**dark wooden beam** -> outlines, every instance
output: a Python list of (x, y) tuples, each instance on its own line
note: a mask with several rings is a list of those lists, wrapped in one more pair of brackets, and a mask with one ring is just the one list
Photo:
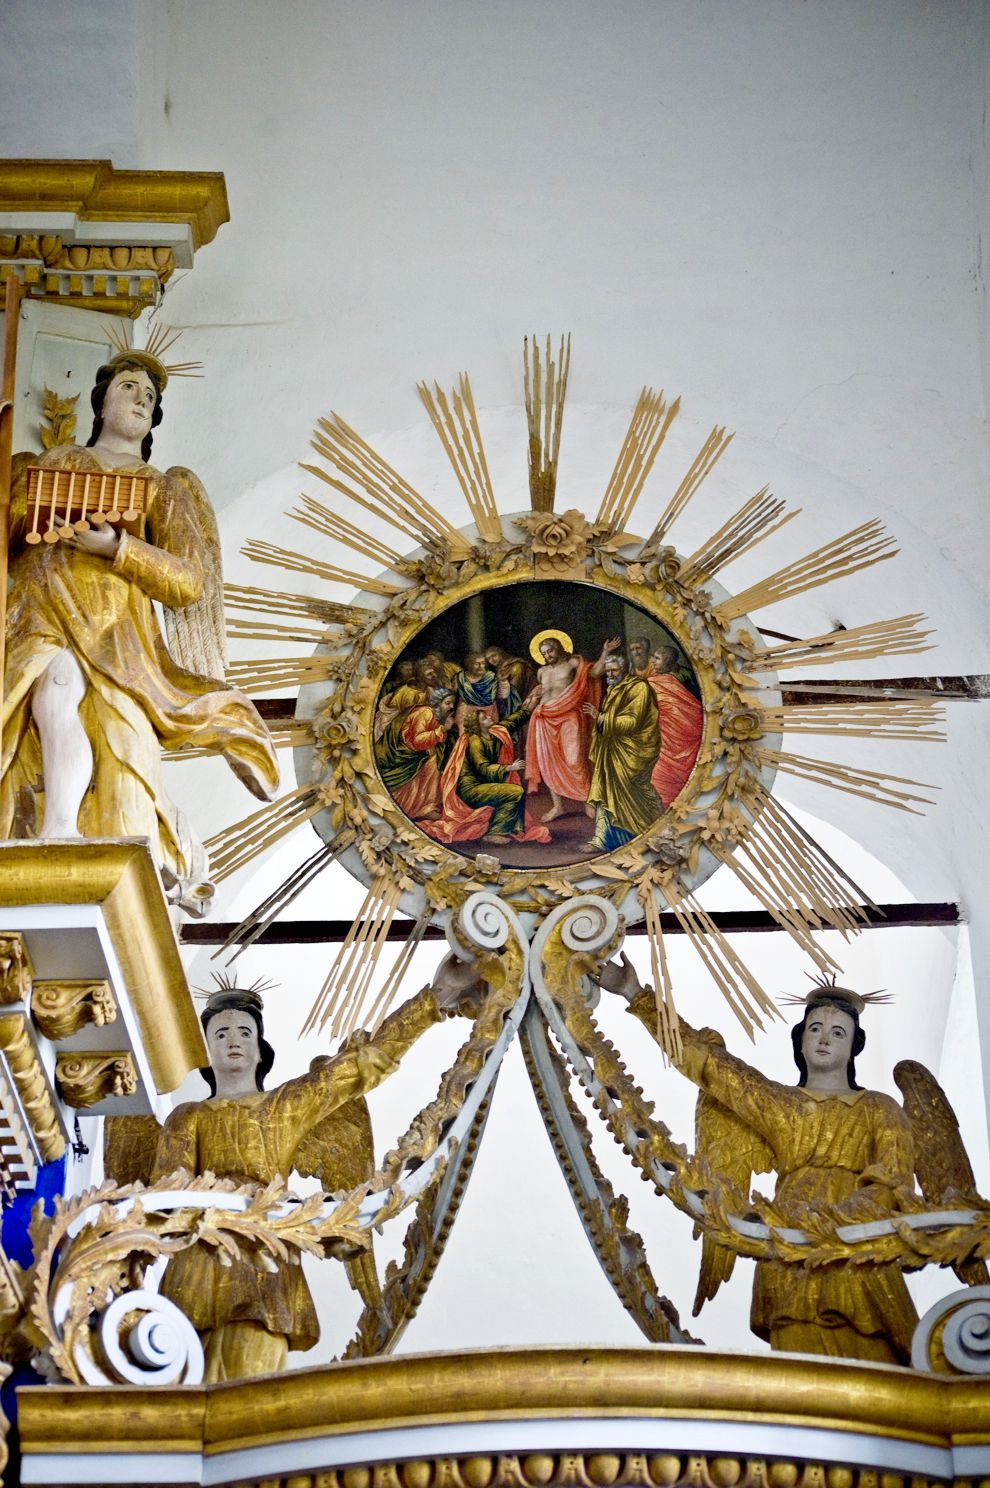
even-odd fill
[[(918, 694), (933, 693), (947, 700), (978, 700), (990, 697), (990, 675), (978, 674), (967, 676), (936, 676), (851, 680), (823, 679), (789, 680), (782, 690), (784, 705), (794, 706), (855, 701), (859, 699), (909, 699)], [(295, 716), (295, 700), (291, 697), (254, 697), (254, 705), (264, 720), (274, 726), (292, 721)]]
[[(895, 903), (865, 909), (865, 928), (939, 927), (961, 924), (959, 906), (953, 903)], [(351, 927), (349, 920), (287, 920), (274, 923), (253, 943), (261, 945), (299, 945), (343, 942)], [(711, 918), (723, 933), (759, 933), (780, 931), (781, 927), (763, 910), (710, 911)], [(198, 922), (184, 924), (179, 932), (182, 945), (212, 946), (224, 944), (236, 928), (233, 922)], [(401, 920), (392, 922), (386, 938), (393, 941), (405, 941), (412, 927), (412, 920)], [(660, 915), (663, 934), (682, 934), (680, 925), (673, 913), (665, 912)], [(426, 940), (444, 939), (442, 928), (430, 925), (425, 933)], [(645, 935), (645, 925), (629, 926), (629, 935)]]

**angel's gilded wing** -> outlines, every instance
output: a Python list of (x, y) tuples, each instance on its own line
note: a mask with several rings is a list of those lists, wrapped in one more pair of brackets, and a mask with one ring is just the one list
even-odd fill
[(149, 1115), (130, 1115), (126, 1116), (109, 1116), (105, 1118), (103, 1130), (103, 1155), (105, 1175), (123, 1186), (138, 1182), (148, 1185), (151, 1181), (161, 1129), (156, 1117)]
[[(894, 1079), (903, 1097), (904, 1108), (912, 1126), (915, 1156), (915, 1171), (925, 1202), (936, 1207), (947, 1201), (976, 1197), (974, 1174), (960, 1136), (957, 1118), (943, 1090), (927, 1068), (916, 1061), (901, 1061), (894, 1069)], [(953, 1269), (960, 1280), (969, 1285), (987, 1284), (990, 1279), (985, 1260), (970, 1259), (954, 1264)]]
[[(707, 1163), (714, 1175), (748, 1200), (753, 1172), (773, 1171), (774, 1159), (768, 1144), (734, 1113), (703, 1090), (699, 1090), (695, 1122), (696, 1154)], [(702, 1243), (701, 1264), (692, 1315), (697, 1317), (705, 1301), (713, 1298), (722, 1282), (728, 1280), (734, 1267), (735, 1252), (710, 1238), (699, 1226), (695, 1226), (695, 1239), (701, 1233)], [(714, 1029), (701, 1030), (703, 1038), (717, 1047), (724, 1048), (724, 1041)]]
[(226, 636), (223, 602), (222, 556), (216, 517), (204, 487), (195, 474), (185, 467), (170, 467), (165, 477), (182, 485), (193, 507), (201, 536), (205, 575), (203, 593), (197, 602), (179, 609), (165, 609), (165, 625), (169, 649), (176, 662), (185, 669), (216, 680), (224, 680), (226, 665)]
[[(350, 1189), (371, 1178), (375, 1168), (373, 1136), (369, 1109), (365, 1097), (358, 1096), (344, 1103), (312, 1128), (303, 1138), (295, 1152), (294, 1166), (301, 1175), (317, 1177), (328, 1194)], [(373, 1253), (369, 1251), (344, 1261), (350, 1283), (358, 1292), (366, 1306), (374, 1306), (381, 1302), (381, 1289)]]

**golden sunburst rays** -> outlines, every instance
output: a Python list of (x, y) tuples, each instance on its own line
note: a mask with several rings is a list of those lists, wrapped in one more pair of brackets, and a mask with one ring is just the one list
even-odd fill
[(669, 429), (680, 408), (680, 398), (676, 399), (668, 406), (664, 392), (644, 387), (638, 400), (595, 521), (617, 534), (625, 534), (634, 509)]
[(330, 844), (324, 844), (297, 868), (269, 895), (242, 919), (212, 958), (216, 959), (234, 946), (238, 947), (228, 961), (233, 962), (256, 941), (283, 911), (334, 861), (353, 843), (355, 834), (351, 831), (344, 831)]
[(271, 848), (289, 832), (311, 819), (324, 805), (321, 791), (315, 784), (296, 788), (263, 807), (238, 823), (207, 840), (204, 845), (210, 858), (210, 874), (213, 881), (219, 883)]
[(748, 671), (784, 671), (795, 667), (829, 665), (845, 662), (856, 662), (901, 654), (917, 654), (933, 648), (925, 642), (934, 632), (917, 628), (927, 618), (922, 614), (911, 614), (896, 618), (828, 632), (811, 638), (772, 645), (747, 662)]
[(722, 427), (715, 426), (711, 432), (666, 506), (640, 551), (640, 558), (645, 558), (656, 554), (671, 528), (725, 452), (734, 436)]
[(502, 527), (494, 496), (471, 387), (467, 375), (462, 373), (449, 401), (437, 382), (431, 391), (425, 382), (419, 384), (417, 389), (459, 483), (482, 542), (497, 543), (502, 537)]
[[(779, 533), (798, 516), (765, 487), (749, 498), (683, 560), (668, 549), (674, 526), (729, 448), (733, 434), (715, 426), (661, 508), (645, 542), (627, 530), (658, 479), (661, 452), (681, 403), (663, 390), (642, 388), (595, 516), (592, 542), (609, 541), (609, 573), (671, 603), (703, 650), (715, 636), (726, 725), (713, 744), (750, 762), (747, 790), (713, 814), (703, 806), (674, 813), (675, 835), (691, 832), (822, 971), (836, 964), (814, 938), (826, 928), (847, 936), (863, 924), (871, 901), (760, 781), (777, 771), (900, 810), (916, 812), (929, 803), (928, 786), (881, 769), (867, 770), (785, 747), (780, 739), (809, 734), (890, 742), (940, 740), (941, 712), (934, 692), (850, 681), (789, 683), (787, 699), (766, 691), (780, 673), (915, 654), (931, 649), (922, 614), (910, 614), (769, 645), (739, 628), (740, 619), (892, 558), (897, 548), (878, 521), (868, 521), (714, 604), (705, 586), (729, 564)], [(368, 605), (244, 585), (226, 586), (232, 639), (308, 647), (310, 655), (236, 662), (229, 677), (254, 693), (327, 681), (363, 758), (372, 728), (371, 676), (348, 670), (360, 633), (365, 647), (401, 631), (408, 601), (427, 593), (439, 605), (437, 580), (448, 586), (519, 548), (499, 512), (472, 387), (463, 373), (451, 389), (422, 381), (417, 389), (479, 536), (471, 540), (334, 412), (319, 421), (311, 444), (317, 460), (301, 467), (335, 495), (331, 505), (304, 493), (288, 515), (327, 542), (348, 549), (369, 572), (339, 566), (327, 557), (251, 540), (243, 551), (254, 561), (371, 597)], [(354, 762), (318, 744), (325, 779), (290, 793), (211, 841), (218, 879), (233, 874), (331, 802), (340, 828), (332, 850), (316, 852), (235, 929), (230, 944), (248, 942), (343, 850), (342, 841), (359, 852), (372, 885), (317, 999), (309, 1022), (338, 1036), (380, 1019), (389, 1008), (429, 920), (429, 908), (420, 916), (379, 989), (374, 980), (403, 898), (414, 878), (430, 904), (450, 903), (449, 874), (470, 882), (471, 868), (444, 868), (444, 888), (432, 897), (429, 882), (437, 849), (417, 854), (407, 831), (395, 833), (382, 785), (355, 786)], [(690, 868), (665, 869), (646, 852), (633, 876), (648, 931), (662, 1036), (670, 1052), (678, 1051), (677, 1016), (661, 930), (660, 907), (665, 902), (750, 1036), (775, 1007), (700, 903)], [(553, 513), (570, 361), (570, 338), (524, 341), (524, 385), (531, 506), (536, 513)], [(311, 722), (280, 723), (279, 744), (315, 742)], [(595, 559), (589, 545), (586, 572), (601, 578)]]
[(679, 576), (686, 583), (702, 583), (714, 577), (722, 568), (774, 534), (799, 514), (799, 510), (785, 512), (784, 502), (772, 496), (766, 486), (750, 499), (682, 563)]
[(716, 608), (716, 617), (724, 623), (798, 595), (894, 557), (898, 551), (893, 539), (885, 534), (881, 522), (872, 520), (831, 541), (718, 604)]
[(570, 365), (570, 334), (560, 338), (557, 360), (553, 359), (551, 337), (547, 334), (543, 358), (537, 337), (524, 338), (524, 389), (528, 434), (528, 463), (531, 509), (535, 512), (553, 512), (564, 409)]
[(339, 473), (335, 476), (318, 466), (303, 464), (303, 468), (380, 519), (386, 520), (395, 530), (427, 549), (445, 548), (455, 557), (466, 557), (471, 546), (457, 528), (403, 478), (337, 414), (332, 412), (329, 417), (320, 419), (310, 446)]

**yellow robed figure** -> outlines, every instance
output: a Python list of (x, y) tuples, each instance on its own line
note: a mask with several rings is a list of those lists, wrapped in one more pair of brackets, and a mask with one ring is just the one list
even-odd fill
[[(35, 462), (49, 468), (137, 473), (150, 479), (147, 510), (125, 531), (104, 523), (51, 543), (26, 544), (26, 465), (33, 457), (17, 457), (12, 499), (10, 584), (0, 769), (0, 837), (146, 837), (175, 898), (194, 911), (209, 898), (206, 854), (164, 790), (161, 775), (161, 751), (196, 747), (222, 753), (243, 783), (260, 799), (270, 799), (278, 783), (278, 768), (268, 732), (250, 700), (223, 682), (222, 580), (216, 523), (203, 486), (191, 471), (177, 466), (163, 473), (147, 463), (153, 425), (159, 423), (166, 370), (154, 356), (128, 351), (101, 367), (92, 399), (96, 419), (90, 446), (60, 446)], [(153, 608), (155, 601), (165, 608), (170, 647), (165, 644)]]

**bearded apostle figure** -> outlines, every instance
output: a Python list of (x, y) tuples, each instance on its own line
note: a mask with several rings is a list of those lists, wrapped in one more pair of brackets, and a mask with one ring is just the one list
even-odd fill
[(629, 675), (628, 660), (620, 653), (612, 653), (605, 660), (606, 693), (599, 711), (590, 701), (584, 705), (585, 713), (593, 722), (590, 744), (591, 781), (588, 800), (595, 813), (595, 832), (588, 846), (601, 851), (612, 851), (648, 828), (661, 814), (664, 806), (650, 780), (660, 747), (660, 730), (655, 695), (646, 681)]
[[(127, 350), (100, 368), (91, 398), (95, 422), (87, 446), (61, 445), (36, 460), (42, 469), (82, 473), (77, 485), (88, 490), (92, 475), (136, 475), (147, 479), (146, 509), (123, 525), (98, 515), (93, 523), (66, 510), (64, 525), (41, 542), (28, 529), (27, 469), (34, 456), (17, 456), (11, 506), (9, 591), (0, 770), (0, 838), (146, 837), (172, 899), (192, 913), (203, 913), (212, 895), (205, 850), (166, 794), (161, 779), (161, 750), (203, 749), (222, 754), (237, 776), (258, 799), (271, 800), (279, 781), (270, 735), (250, 700), (224, 682), (221, 552), (215, 519), (204, 489), (190, 470), (176, 466), (163, 473), (147, 463), (169, 370), (150, 352)], [(164, 606), (168, 646), (163, 638), (152, 606)]]

